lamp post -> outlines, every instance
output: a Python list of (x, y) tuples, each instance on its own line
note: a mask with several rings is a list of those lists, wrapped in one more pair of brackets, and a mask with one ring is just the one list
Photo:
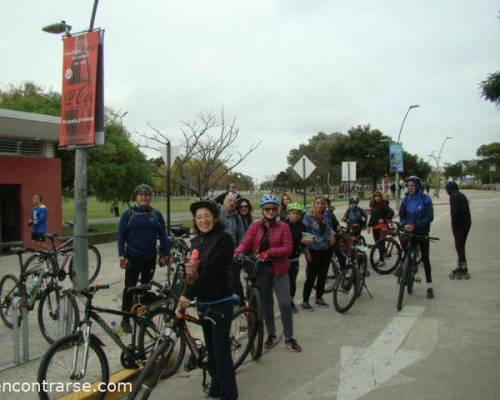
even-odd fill
[[(87, 254), (88, 242), (87, 200), (87, 149), (83, 148), (75, 148), (75, 181), (74, 196), (75, 212), (73, 234), (74, 239), (73, 243), (74, 253), (73, 261), (75, 268), (75, 275), (73, 281), (75, 288), (82, 289), (88, 286), (88, 258)], [(45, 26), (41, 29), (48, 33), (70, 35), (71, 26), (62, 21), (61, 23), (57, 23)], [(93, 8), (89, 27), (89, 31), (93, 31), (96, 12), (98, 4), (98, 0), (94, 0)]]
[(440, 169), (439, 171), (440, 166), (441, 156), (445, 143), (449, 140), (453, 138), (449, 136), (443, 140), (437, 159), (436, 163), (437, 173), (437, 185), (435, 189), (434, 197), (439, 198), (440, 184), (441, 179), (440, 178)]
[[(400, 203), (400, 196), (399, 171), (396, 171), (396, 178), (395, 176), (396, 184), (396, 207), (399, 211)], [(419, 107), (418, 103), (417, 105), (410, 105), (403, 119), (398, 136), (397, 141), (397, 143), (400, 143), (400, 139), (403, 128), (407, 117), (409, 113), (412, 109), (417, 108)]]

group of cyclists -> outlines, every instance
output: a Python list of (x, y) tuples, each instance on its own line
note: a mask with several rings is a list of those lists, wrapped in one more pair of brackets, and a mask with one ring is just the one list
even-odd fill
[[(241, 255), (253, 255), (259, 263), (259, 274), (264, 322), (267, 330), (266, 349), (272, 348), (278, 342), (274, 314), (274, 295), (278, 301), (286, 348), (298, 353), (303, 350), (294, 336), (293, 314), (299, 311), (294, 301), (296, 293), (300, 254), (304, 254), (306, 262), (306, 274), (300, 307), (307, 311), (314, 311), (314, 307), (329, 307), (323, 296), (326, 279), (332, 255), (336, 254), (340, 264), (346, 263), (335, 239), (340, 227), (329, 198), (321, 195), (315, 196), (311, 209), (306, 209), (284, 192), (279, 200), (274, 194), (264, 194), (259, 201), (260, 216), (254, 220), (251, 201), (237, 193), (235, 185), (231, 184), (227, 191), (214, 199), (200, 199), (190, 205), (196, 237), (191, 242), (191, 255), (186, 261), (187, 286), (179, 301), (179, 307), (186, 308), (196, 299), (198, 307), (216, 309), (220, 317), (216, 324), (202, 324), (209, 357), (210, 372), (212, 379), (209, 396), (213, 398), (237, 399), (237, 389), (232, 363), (229, 335), (230, 321), (235, 292), (244, 301), (238, 260)], [(137, 285), (139, 278), (143, 284), (152, 279), (157, 261), (156, 244), (160, 240), (159, 256), (161, 265), (169, 263), (169, 252), (164, 219), (161, 213), (151, 207), (152, 188), (147, 185), (139, 185), (135, 191), (136, 206), (122, 214), (120, 222), (118, 248), (121, 268), (125, 268), (125, 285), (122, 308), (126, 311), (131, 308), (131, 300), (127, 294), (127, 288)], [(419, 178), (410, 176), (407, 180), (408, 192), (399, 208), (400, 225), (405, 231), (420, 235), (428, 235), (433, 217), (432, 199), (424, 192)], [(383, 193), (375, 192), (369, 206), (369, 215), (359, 205), (359, 200), (353, 196), (341, 220), (354, 235), (359, 235), (364, 227), (372, 232), (375, 243), (380, 237), (380, 226), (389, 223), (395, 215)], [(421, 241), (420, 246), (425, 271), (427, 298), (434, 298), (428, 241)], [(125, 332), (130, 332), (130, 323), (124, 319), (121, 326)], [(384, 248), (380, 248), (380, 263), (384, 262)], [(314, 287), (315, 291), (314, 303), (309, 302)]]

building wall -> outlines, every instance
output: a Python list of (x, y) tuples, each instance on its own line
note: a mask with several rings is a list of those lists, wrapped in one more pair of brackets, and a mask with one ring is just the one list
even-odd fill
[(62, 203), (61, 178), (61, 163), (59, 159), (55, 159), (31, 157), (0, 156), (0, 185), (20, 185), (20, 205), (19, 203), (21, 219), (20, 223), (21, 239), (26, 243), (30, 240), (31, 234), (31, 229), (28, 225), (32, 204), (31, 200), (34, 193), (40, 193), (43, 197), (43, 203), (48, 207), (48, 232), (62, 234)]

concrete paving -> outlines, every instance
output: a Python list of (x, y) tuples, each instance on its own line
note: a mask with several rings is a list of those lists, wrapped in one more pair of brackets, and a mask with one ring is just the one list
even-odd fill
[[(282, 344), (265, 354), (259, 362), (248, 362), (238, 371), (237, 378), (241, 399), (281, 399), (286, 400), (345, 399), (498, 399), (500, 387), (498, 377), (500, 349), (500, 273), (499, 268), (500, 251), (496, 234), (500, 220), (500, 193), (471, 191), (466, 193), (471, 201), (473, 224), (468, 243), (468, 258), (472, 277), (471, 281), (451, 281), (448, 276), (456, 261), (450, 226), (448, 206), (442, 201), (436, 206), (432, 234), (441, 238), (431, 249), (436, 298), (430, 301), (425, 298), (424, 284), (417, 285), (414, 296), (405, 296), (405, 306), (400, 314), (396, 311), (397, 285), (393, 276), (380, 276), (372, 271), (367, 283), (374, 298), (362, 295), (346, 315), (336, 313), (333, 306), (310, 313), (300, 311), (294, 320), (296, 336), (304, 351), (298, 354), (287, 352)], [(117, 266), (116, 244), (98, 245), (104, 258), (98, 283), (113, 283), (111, 290), (99, 292), (95, 303), (112, 307), (120, 307), (123, 273)], [(202, 398), (200, 373), (196, 371), (189, 374), (182, 372), (161, 383), (150, 398), (188, 400)], [(35, 382), (39, 359), (0, 373), (0, 382)], [(0, 325), (0, 365), (11, 361), (11, 332)], [(40, 334), (33, 314), (30, 319), (30, 345), (33, 352), (43, 352), (47, 346)], [(120, 369), (118, 347), (105, 339), (112, 370)], [(0, 274), (19, 271), (14, 257), (0, 257)], [(0, 399), (35, 399), (37, 394), (1, 393)], [(299, 278), (299, 294), (305, 277), (302, 263)], [(101, 338), (108, 338), (96, 331)]]

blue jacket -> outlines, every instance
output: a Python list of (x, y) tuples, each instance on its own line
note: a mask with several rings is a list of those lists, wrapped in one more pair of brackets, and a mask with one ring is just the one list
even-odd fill
[(164, 218), (160, 212), (150, 207), (144, 210), (137, 206), (134, 206), (123, 213), (120, 219), (118, 241), (118, 252), (120, 257), (125, 257), (131, 259), (147, 259), (156, 258), (157, 252), (157, 240), (160, 239), (160, 256), (165, 256), (169, 254), (169, 247)]
[(32, 227), (32, 233), (47, 233), (47, 219), (48, 211), (46, 206), (42, 204), (37, 205), (39, 206), (32, 207), (31, 218), (33, 222)]
[(433, 205), (430, 196), (424, 193), (418, 184), (416, 189), (417, 189), (415, 194), (407, 194), (401, 204), (399, 212), (400, 222), (402, 226), (409, 224), (415, 225), (415, 234), (425, 235), (430, 232), (430, 225), (433, 220)]
[(307, 232), (313, 235), (313, 241), (312, 245), (309, 245), (308, 248), (314, 250), (324, 250), (330, 248), (330, 238), (333, 233), (331, 226), (330, 217), (329, 213), (325, 211), (320, 221), (310, 213), (308, 213), (304, 216), (302, 221), (305, 227)]

